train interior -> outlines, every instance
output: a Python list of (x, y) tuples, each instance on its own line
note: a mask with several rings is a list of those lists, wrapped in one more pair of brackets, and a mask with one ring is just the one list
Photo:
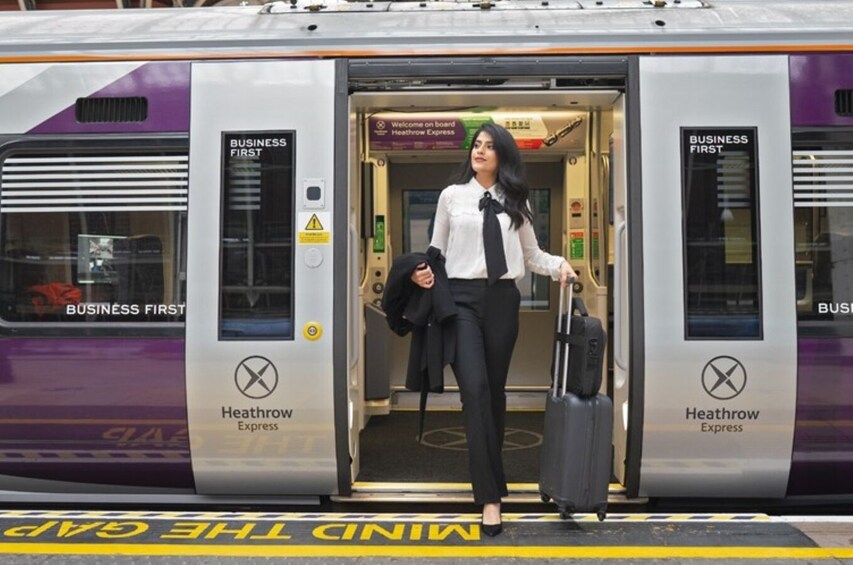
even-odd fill
[[(429, 246), (431, 224), (440, 190), (452, 183), (460, 163), (467, 159), (469, 138), (482, 122), (495, 122), (512, 131), (524, 159), (531, 190), (529, 198), (540, 248), (567, 258), (579, 275), (573, 294), (583, 300), (590, 314), (607, 321), (612, 343), (614, 239), (614, 200), (611, 167), (614, 133), (623, 98), (618, 91), (548, 92), (402, 92), (390, 94), (357, 93), (351, 96), (351, 207), (358, 230), (358, 296), (351, 296), (363, 310), (363, 351), (350, 376), (350, 398), (353, 403), (350, 434), (354, 500), (463, 500), (470, 495), (460, 398), (450, 366), (445, 369), (445, 393), (429, 395), (422, 442), (417, 441), (420, 393), (405, 390), (409, 336), (399, 337), (390, 331), (379, 306), (387, 274), (394, 258), (404, 253), (423, 251)], [(558, 309), (559, 287), (548, 278), (530, 273), (517, 283), (522, 295), (519, 334), (507, 383), (508, 411), (504, 455), (510, 494), (508, 501), (538, 500), (537, 478), (545, 399), (552, 382), (553, 328)], [(609, 345), (601, 391), (613, 395), (613, 350)]]

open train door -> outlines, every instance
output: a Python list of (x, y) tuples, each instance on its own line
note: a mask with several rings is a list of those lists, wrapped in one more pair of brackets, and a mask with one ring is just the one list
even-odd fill
[(610, 169), (609, 180), (611, 193), (608, 200), (611, 207), (609, 215), (612, 227), (612, 234), (613, 264), (613, 324), (611, 344), (613, 351), (613, 385), (612, 389), (614, 410), (613, 433), (613, 473), (620, 484), (626, 485), (628, 481), (628, 463), (629, 395), (631, 382), (628, 359), (630, 331), (629, 309), (628, 228), (628, 193), (626, 151), (626, 97), (623, 93), (613, 104), (613, 132), (609, 143)]
[(644, 369), (644, 410), (640, 494), (644, 496), (782, 497), (786, 491), (791, 460), (796, 404), (797, 366), (795, 267), (788, 62), (786, 56), (641, 57), (640, 85), (642, 168), (642, 222)]
[(266, 495), (314, 495), (348, 493), (350, 482), (347, 444), (346, 355), (346, 137), (346, 66), (334, 61), (238, 61), (193, 63), (191, 78), (191, 148), (190, 152), (186, 340), (187, 406), (193, 472), (197, 491), (204, 494)]

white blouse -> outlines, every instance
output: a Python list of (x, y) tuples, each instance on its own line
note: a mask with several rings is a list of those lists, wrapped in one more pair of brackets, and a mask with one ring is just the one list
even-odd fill
[[(505, 194), (495, 186), (485, 189), (473, 177), (468, 183), (461, 185), (451, 185), (442, 191), (439, 198), (435, 218), (432, 239), (430, 245), (440, 249), (446, 257), (446, 270), (449, 278), (470, 279), (487, 279), (487, 272), (483, 240), (483, 212), (477, 207), (486, 189), (501, 203), (505, 203)], [(508, 272), (500, 278), (518, 280), (524, 276), (526, 267), (537, 274), (550, 275), (555, 282), (560, 279), (560, 267), (565, 258), (548, 254), (539, 248), (532, 224), (526, 219), (519, 229), (511, 229), (509, 214), (504, 213), (496, 215), (500, 223)]]

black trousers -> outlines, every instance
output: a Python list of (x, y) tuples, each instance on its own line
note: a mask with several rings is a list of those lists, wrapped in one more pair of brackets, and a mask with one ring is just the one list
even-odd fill
[(508, 495), (501, 454), (505, 427), (506, 399), (505, 389), (509, 367), (518, 332), (518, 315), (521, 295), (513, 280), (500, 280), (488, 287), (485, 279), (450, 279), (450, 289), (458, 309), (456, 358), (453, 368), (461, 394), (469, 458), (469, 466), (475, 502), (481, 504), (500, 502), (501, 497)]

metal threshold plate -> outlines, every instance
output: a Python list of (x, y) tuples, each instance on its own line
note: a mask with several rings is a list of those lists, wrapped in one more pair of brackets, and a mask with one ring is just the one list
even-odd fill
[[(474, 503), (470, 483), (382, 482), (354, 482), (351, 496), (332, 496), (331, 499), (336, 502), (384, 502), (455, 503)], [(503, 498), (502, 503), (542, 503), (537, 483), (509, 483), (508, 487), (509, 495)], [(627, 499), (622, 485), (611, 483), (608, 498), (609, 504), (644, 503), (647, 499)]]

